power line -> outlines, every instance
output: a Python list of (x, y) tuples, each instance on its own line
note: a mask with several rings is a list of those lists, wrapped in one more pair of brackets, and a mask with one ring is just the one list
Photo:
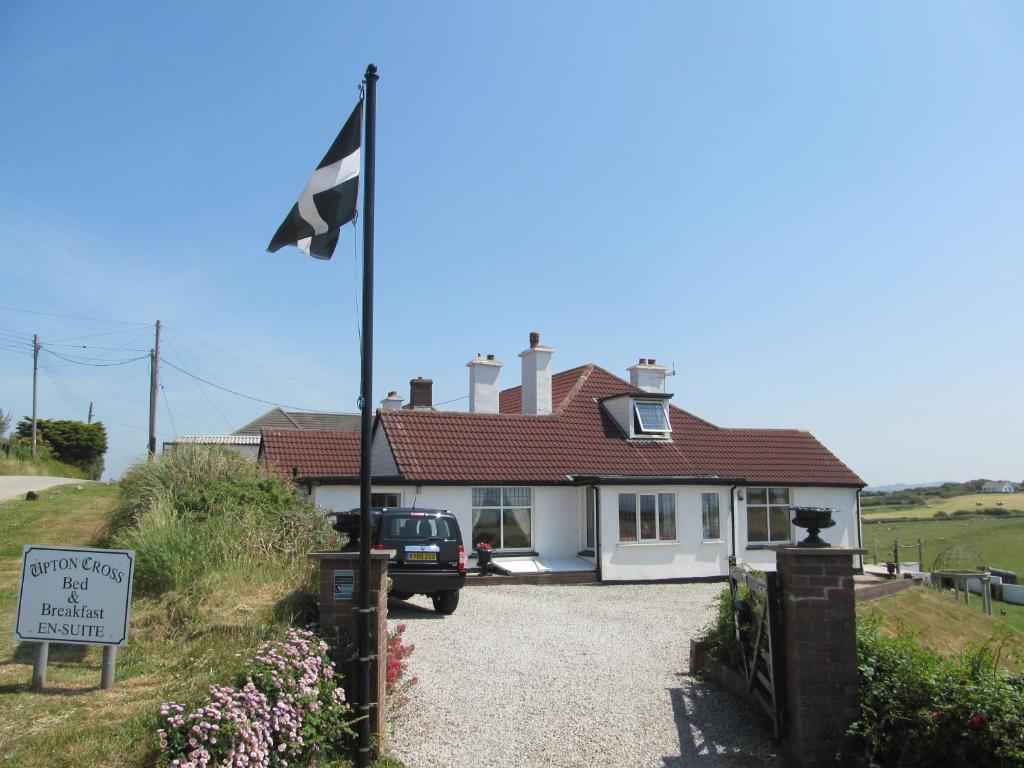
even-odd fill
[(93, 367), (107, 367), (123, 365), (138, 361), (149, 357), (148, 353), (137, 357), (125, 360), (109, 362), (86, 362), (83, 360), (101, 360), (104, 358), (92, 358), (74, 359), (53, 351), (45, 347), (41, 348), (49, 354), (74, 364)]
[(163, 362), (170, 367), (184, 374), (200, 381), (208, 385), (239, 397), (274, 406), (291, 410), (304, 411), (315, 413), (331, 413), (330, 411), (326, 411), (304, 408), (280, 403), (259, 398), (242, 393), (213, 383), (164, 359)]
[[(142, 349), (130, 349), (123, 347), (110, 347), (83, 345), (71, 344), (57, 344), (49, 342), (44, 346), (49, 347), (57, 347), (77, 349), (86, 349), (110, 351), (143, 352), (148, 354), (148, 350)], [(94, 358), (98, 360), (103, 358)]]
[(468, 399), (470, 395), (463, 396), (444, 401), (439, 402), (434, 404), (435, 406), (440, 405), (447, 404), (458, 401)]
[(176, 440), (178, 433), (169, 404), (164, 385), (161, 382), (160, 387), (167, 413), (172, 426), (172, 430)]
[[(224, 415), (206, 390), (198, 380), (193, 379), (196, 386), (225, 423), (230, 431), (232, 424)], [(169, 336), (167, 340), (172, 349), (183, 365), (186, 365), (184, 358)]]
[(137, 328), (125, 328), (111, 331), (67, 337), (55, 340), (57, 342), (71, 341), (75, 340), (93, 338), (133, 332)]
[(0, 311), (5, 311), (36, 315), (56, 317), (96, 322), (140, 326), (149, 324), (132, 321), (115, 320), (100, 318), (89, 317), (39, 311), (10, 307), (0, 307)]
[(165, 330), (169, 330), (176, 335), (193, 342), (202, 345), (220, 353), (225, 354), (240, 360), (260, 369), (289, 380), (321, 391), (342, 398), (346, 398), (346, 395), (294, 377), (274, 370), (241, 356), (236, 353), (216, 347), (208, 343), (182, 333), (180, 331), (169, 329), (165, 326)]

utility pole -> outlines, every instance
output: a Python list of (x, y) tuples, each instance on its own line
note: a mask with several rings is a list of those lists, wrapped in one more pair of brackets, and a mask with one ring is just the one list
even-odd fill
[(31, 456), (33, 460), (37, 458), (37, 405), (38, 383), (38, 362), (40, 346), (37, 333), (33, 338), (33, 394), (32, 417), (31, 440)]
[(148, 454), (151, 459), (156, 453), (156, 427), (157, 399), (159, 375), (160, 345), (160, 337), (161, 323), (158, 319), (155, 328), (155, 345), (151, 353), (151, 367), (149, 429)]
[(93, 402), (91, 401), (90, 400), (87, 421), (88, 424), (91, 424), (91, 422), (93, 414)]

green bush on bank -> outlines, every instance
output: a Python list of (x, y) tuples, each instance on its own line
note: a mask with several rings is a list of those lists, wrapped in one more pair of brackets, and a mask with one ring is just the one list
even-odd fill
[(121, 499), (110, 521), (105, 539), (113, 546), (136, 550), (135, 588), (136, 594), (155, 594), (192, 585), (200, 576), (225, 564), (251, 564), (270, 559), (304, 558), (308, 551), (324, 547), (331, 532), (325, 518), (310, 505), (300, 501), (291, 486), (261, 469), (251, 459), (229, 450), (189, 445), (161, 455), (130, 470), (121, 481)]
[(885, 766), (927, 766), (931, 768), (994, 768), (1024, 764), (1024, 676), (1007, 674), (999, 668), (999, 651), (989, 646), (977, 646), (957, 657), (946, 657), (921, 643), (916, 634), (902, 629), (894, 638), (880, 633), (877, 619), (858, 623), (858, 650), (860, 717), (849, 729), (850, 742), (844, 749), (846, 759), (857, 763), (864, 758)]

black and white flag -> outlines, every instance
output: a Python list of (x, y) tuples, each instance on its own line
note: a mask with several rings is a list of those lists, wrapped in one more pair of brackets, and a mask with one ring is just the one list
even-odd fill
[(356, 107), (307, 184), (290, 212), (275, 234), (268, 248), (268, 252), (274, 252), (287, 245), (294, 245), (315, 258), (330, 259), (337, 243), (341, 227), (355, 218), (359, 177), (362, 101)]

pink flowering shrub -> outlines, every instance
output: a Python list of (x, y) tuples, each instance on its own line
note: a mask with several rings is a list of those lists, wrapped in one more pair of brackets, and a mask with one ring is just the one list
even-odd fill
[(414, 675), (408, 676), (407, 659), (415, 649), (415, 645), (404, 641), (403, 636), (407, 628), (406, 624), (402, 623), (388, 633), (387, 648), (386, 681), (386, 691), (392, 713), (408, 700), (407, 694), (412, 687), (418, 683), (418, 678)]
[(179, 768), (260, 766), (269, 768), (306, 765), (311, 757), (343, 754), (351, 735), (351, 710), (335, 677), (333, 664), (327, 655), (328, 646), (309, 631), (290, 629), (283, 643), (265, 643), (246, 664), (246, 671), (235, 688), (213, 685), (209, 688), (210, 698), (205, 704), (188, 713), (180, 704), (169, 702), (161, 706), (162, 727), (157, 730), (163, 764)]

